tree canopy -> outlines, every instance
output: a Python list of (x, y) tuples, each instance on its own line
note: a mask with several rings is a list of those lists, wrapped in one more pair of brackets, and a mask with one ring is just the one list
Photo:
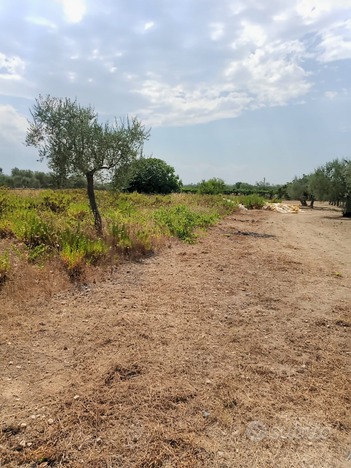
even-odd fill
[(198, 193), (201, 194), (217, 194), (224, 193), (227, 187), (225, 183), (222, 179), (218, 178), (212, 178), (207, 181), (203, 180), (202, 180), (198, 187)]
[(313, 200), (325, 201), (338, 206), (342, 206), (344, 216), (351, 216), (351, 160), (347, 159), (335, 159), (329, 162), (324, 165), (319, 167), (312, 173), (308, 175), (304, 175), (300, 178), (295, 177), (293, 181), (287, 184), (287, 191), (290, 198), (300, 200), (303, 205), (307, 205), (307, 200), (311, 200), (311, 206), (313, 207)]
[(76, 100), (72, 101), (67, 98), (58, 98), (49, 95), (45, 97), (39, 96), (31, 111), (33, 121), (29, 123), (26, 139), (26, 145), (37, 147), (39, 154), (39, 160), (48, 159), (48, 165), (59, 181), (65, 181), (71, 176), (85, 176), (87, 180), (88, 194), (97, 229), (101, 232), (102, 224), (101, 217), (96, 203), (94, 191), (94, 175), (99, 172), (111, 179), (119, 169), (128, 166), (142, 154), (144, 142), (148, 139), (150, 134), (136, 117), (119, 120), (115, 119), (113, 125), (108, 122), (103, 124), (98, 122), (98, 114), (90, 105), (85, 107), (78, 104)]
[(136, 191), (142, 193), (149, 193), (166, 194), (174, 192), (179, 192), (182, 186), (179, 176), (175, 174), (175, 169), (162, 160), (155, 158), (140, 158), (133, 163), (130, 169), (129, 181), (126, 189), (130, 192)]
[(292, 182), (288, 184), (287, 189), (288, 194), (290, 199), (296, 200), (300, 201), (302, 205), (307, 206), (307, 200), (311, 200), (311, 194), (309, 190), (309, 182), (310, 176), (304, 174), (301, 178), (295, 177)]

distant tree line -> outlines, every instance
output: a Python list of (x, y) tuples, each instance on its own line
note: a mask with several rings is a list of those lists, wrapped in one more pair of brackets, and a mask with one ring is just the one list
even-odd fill
[(242, 182), (238, 182), (234, 184), (226, 184), (222, 179), (216, 178), (212, 178), (208, 180), (203, 180), (196, 184), (189, 184), (182, 187), (182, 192), (206, 194), (223, 194), (246, 195), (257, 194), (268, 199), (279, 198), (288, 198), (287, 189), (287, 185), (275, 185), (271, 184), (265, 180), (256, 183), (255, 185)]
[[(39, 171), (25, 170), (14, 168), (11, 171), (11, 175), (4, 174), (2, 168), (0, 168), (0, 187), (19, 188), (44, 189), (78, 189), (87, 187), (87, 183), (86, 178), (77, 176), (62, 180), (53, 173), (47, 173)], [(107, 184), (97, 183), (95, 188), (98, 189), (107, 189)]]

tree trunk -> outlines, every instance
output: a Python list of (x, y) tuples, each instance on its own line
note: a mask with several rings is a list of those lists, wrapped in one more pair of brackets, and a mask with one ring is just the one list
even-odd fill
[(307, 206), (307, 204), (306, 200), (300, 200), (301, 205), (303, 206)]
[(312, 198), (310, 204), (310, 206), (313, 210), (314, 204), (314, 200), (315, 202), (314, 198)]
[(348, 195), (346, 198), (346, 199), (343, 211), (343, 216), (346, 217), (351, 217), (351, 195)]
[(94, 176), (94, 172), (90, 172), (86, 174), (87, 180), (87, 191), (90, 203), (90, 206), (92, 210), (94, 217), (95, 223), (95, 227), (99, 235), (103, 234), (102, 233), (102, 220), (96, 202), (94, 188), (94, 182), (93, 178)]

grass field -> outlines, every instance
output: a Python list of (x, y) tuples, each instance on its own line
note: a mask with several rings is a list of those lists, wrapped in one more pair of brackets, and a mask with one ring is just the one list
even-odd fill
[(94, 228), (93, 218), (88, 202), (85, 190), (46, 191), (34, 190), (11, 190), (1, 189), (0, 194), (0, 271), (0, 283), (13, 282), (26, 265), (26, 277), (42, 272), (63, 269), (71, 279), (83, 279), (90, 267), (114, 265), (124, 258), (135, 259), (158, 247), (171, 237), (177, 237), (187, 243), (194, 243), (206, 227), (215, 225), (220, 218), (237, 210), (239, 202), (250, 208), (261, 208), (265, 200), (255, 195), (239, 197), (232, 197), (217, 195), (180, 194), (147, 196), (136, 193), (130, 194), (118, 194), (107, 192), (97, 192), (97, 200), (104, 223), (103, 235), (99, 237)]

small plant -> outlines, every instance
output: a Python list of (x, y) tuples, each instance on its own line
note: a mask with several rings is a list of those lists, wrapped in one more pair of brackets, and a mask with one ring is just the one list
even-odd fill
[(0, 284), (4, 283), (6, 280), (8, 276), (10, 269), (9, 257), (9, 253), (7, 249), (4, 255), (0, 255)]
[(124, 248), (127, 247), (133, 247), (133, 244), (127, 231), (127, 228), (125, 224), (123, 224), (119, 225), (118, 223), (114, 222), (109, 226), (109, 230), (113, 240), (115, 246)]
[(16, 246), (12, 244), (11, 247), (18, 257), (19, 258), (21, 259), (23, 256), (21, 252)]
[(43, 244), (52, 246), (57, 243), (57, 235), (52, 221), (48, 223), (43, 219), (34, 213), (32, 213), (21, 219), (17, 219), (15, 224), (14, 229), (16, 236), (26, 244), (31, 249), (35, 247)]
[(61, 253), (61, 257), (64, 265), (68, 272), (69, 276), (73, 279), (77, 279), (82, 275), (84, 268), (84, 253), (73, 250), (67, 245)]
[(274, 198), (271, 200), (269, 200), (269, 203), (281, 203), (282, 201), (282, 200), (278, 198)]
[(194, 243), (195, 239), (193, 232), (196, 227), (204, 227), (215, 224), (217, 217), (216, 215), (200, 214), (194, 212), (184, 205), (179, 205), (169, 209), (165, 208), (155, 211), (154, 216), (157, 223), (162, 226), (166, 226), (169, 230), (171, 234), (175, 235), (180, 238), (183, 242)]
[(152, 245), (149, 238), (149, 232), (143, 230), (137, 232), (137, 236), (138, 240), (142, 243), (146, 250), (147, 250), (151, 249)]
[(238, 197), (238, 199), (239, 203), (243, 204), (246, 208), (251, 209), (260, 209), (265, 205), (266, 201), (264, 198), (254, 194), (251, 195), (244, 196), (242, 197)]
[(30, 263), (34, 263), (39, 259), (45, 254), (48, 254), (48, 246), (44, 245), (38, 245), (32, 249), (28, 249), (28, 260)]
[(1, 220), (0, 218), (0, 239), (9, 238), (14, 236), (14, 232), (13, 234), (11, 223), (7, 220)]

